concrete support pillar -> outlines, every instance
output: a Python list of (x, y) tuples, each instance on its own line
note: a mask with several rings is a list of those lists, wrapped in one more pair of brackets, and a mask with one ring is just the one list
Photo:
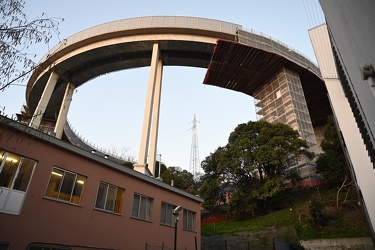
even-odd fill
[(159, 57), (160, 52), (159, 51), (159, 44), (154, 42), (153, 48), (151, 62), (150, 72), (148, 86), (146, 101), (143, 124), (141, 141), (140, 144), (140, 148), (138, 158), (138, 163), (134, 165), (134, 169), (139, 172), (146, 174), (148, 172), (146, 168), (147, 159), (151, 127), (152, 115), (153, 107), (154, 103), (154, 99), (156, 80)]
[(152, 121), (151, 132), (150, 149), (149, 156), (148, 167), (153, 176), (157, 176), (155, 174), (156, 152), (157, 148), (158, 128), (159, 123), (160, 105), (161, 97), (162, 77), (162, 73), (163, 67), (161, 58), (160, 60), (159, 58), (158, 62), (156, 78), (156, 82), (154, 98), (153, 111), (153, 116)]
[(57, 120), (54, 131), (55, 135), (55, 137), (61, 139), (63, 132), (63, 130), (67, 120), (67, 116), (72, 99), (73, 93), (75, 87), (72, 83), (68, 82), (66, 88), (64, 96)]
[(29, 126), (33, 128), (38, 129), (42, 120), (44, 113), (52, 94), (57, 82), (59, 76), (54, 72), (52, 72), (46, 85), (43, 92), (40, 100), (30, 121)]

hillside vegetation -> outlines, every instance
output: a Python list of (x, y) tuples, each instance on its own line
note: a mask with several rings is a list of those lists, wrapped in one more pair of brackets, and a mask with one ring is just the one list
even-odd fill
[[(286, 190), (278, 201), (280, 209), (269, 213), (269, 214), (241, 220), (228, 220), (207, 225), (202, 226), (202, 236), (208, 236), (218, 234), (240, 232), (255, 230), (260, 230), (274, 228), (293, 227), (297, 234), (299, 240), (337, 238), (368, 237), (370, 236), (367, 223), (362, 208), (358, 203), (356, 192), (350, 191), (348, 199), (342, 207), (341, 212), (336, 209), (336, 195), (337, 189), (326, 187), (321, 188), (300, 188), (292, 190)], [(310, 215), (313, 212), (318, 216)]]

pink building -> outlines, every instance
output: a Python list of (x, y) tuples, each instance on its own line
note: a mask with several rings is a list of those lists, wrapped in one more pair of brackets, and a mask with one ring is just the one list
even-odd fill
[(173, 249), (175, 233), (175, 217), (172, 211), (178, 206), (183, 206), (177, 225), (177, 249), (200, 249), (201, 240), (200, 231), (200, 207), (202, 199), (166, 184), (154, 178), (124, 167), (92, 153), (81, 149), (34, 129), (0, 116), (0, 224), (0, 249), (147, 249), (147, 246), (158, 246), (165, 249)]

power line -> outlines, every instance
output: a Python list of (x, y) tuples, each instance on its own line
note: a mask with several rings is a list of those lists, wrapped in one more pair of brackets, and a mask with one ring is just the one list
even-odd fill
[(309, 25), (309, 28), (312, 28), (322, 24), (325, 22), (324, 17), (324, 15), (319, 3), (318, 0), (303, 0), (304, 10), (305, 8), (305, 13), (307, 17)]

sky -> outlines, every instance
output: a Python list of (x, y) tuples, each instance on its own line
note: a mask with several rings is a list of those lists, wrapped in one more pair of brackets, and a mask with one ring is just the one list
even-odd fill
[[(70, 0), (56, 1), (39, 0), (26, 2), (24, 11), (31, 21), (45, 13), (50, 17), (64, 18), (59, 27), (60, 34), (54, 37), (48, 46), (39, 44), (29, 49), (36, 54), (36, 62), (61, 40), (90, 27), (115, 20), (146, 16), (190, 16), (220, 20), (241, 25), (246, 29), (262, 33), (286, 44), (316, 62), (315, 56), (308, 34), (308, 30), (322, 23), (323, 19), (319, 12), (320, 8), (318, 0), (270, 0), (216, 1), (206, 0), (174, 1), (170, 0), (154, 1), (139, 0), (135, 1), (120, 0), (92, 1), (74, 1)], [(189, 171), (192, 140), (192, 122), (195, 114), (197, 121), (198, 156), (201, 162), (219, 147), (226, 145), (229, 135), (238, 124), (256, 120), (254, 101), (251, 97), (242, 93), (202, 84), (207, 69), (173, 66), (175, 67), (164, 67), (163, 74), (157, 153), (161, 155), (161, 160), (167, 167), (176, 166)], [(97, 147), (137, 160), (141, 136), (149, 73), (149, 67), (119, 71), (95, 78), (75, 90), (69, 112), (68, 119), (74, 130), (83, 138), (89, 141)], [(25, 101), (26, 81), (10, 87), (0, 93), (0, 110), (10, 118), (20, 111)]]

